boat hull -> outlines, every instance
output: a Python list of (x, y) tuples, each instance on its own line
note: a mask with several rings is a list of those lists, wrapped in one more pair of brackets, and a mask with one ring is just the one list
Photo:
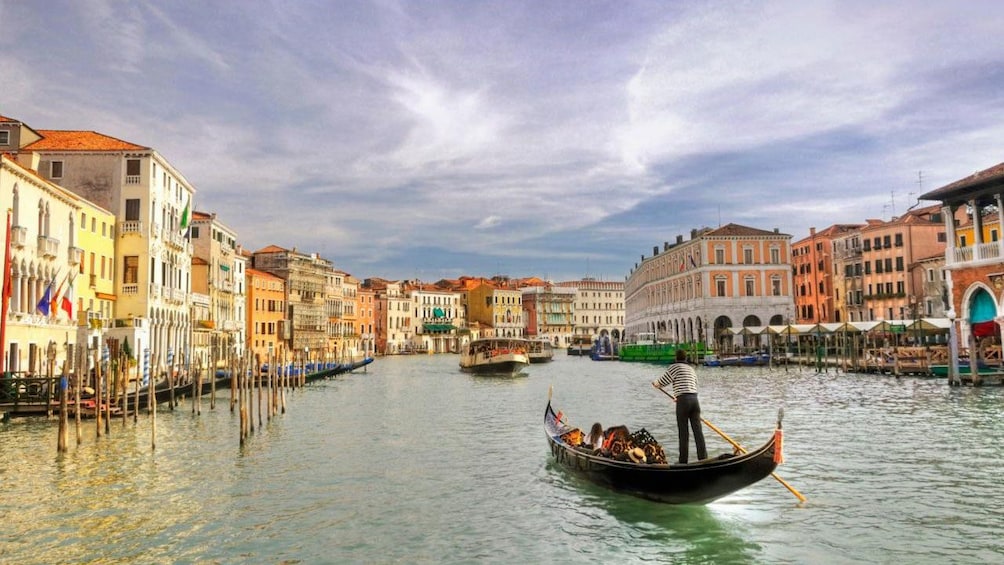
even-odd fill
[(460, 368), (467, 372), (481, 374), (513, 375), (519, 372), (530, 364), (530, 358), (528, 353), (529, 341), (518, 338), (485, 338), (473, 341), (464, 348), (460, 360)]

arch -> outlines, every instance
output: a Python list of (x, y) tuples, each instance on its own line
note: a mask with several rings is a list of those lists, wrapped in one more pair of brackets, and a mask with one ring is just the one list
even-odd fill
[(975, 287), (972, 292), (967, 301), (968, 307), (968, 320), (972, 323), (976, 323), (985, 322), (993, 319), (997, 314), (997, 307), (994, 299), (988, 289), (980, 287)]
[(745, 327), (758, 326), (762, 325), (759, 317), (755, 315), (749, 315), (744, 318), (742, 326)]
[(774, 314), (770, 319), (769, 324), (772, 325), (783, 325), (784, 323), (784, 318), (783, 316), (779, 314)]

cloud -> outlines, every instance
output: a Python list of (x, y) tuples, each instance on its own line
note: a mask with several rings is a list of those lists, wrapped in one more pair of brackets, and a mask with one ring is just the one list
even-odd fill
[(492, 228), (496, 227), (500, 225), (502, 220), (499, 216), (491, 215), (484, 218), (475, 225), (473, 229), (479, 230), (483, 230)]

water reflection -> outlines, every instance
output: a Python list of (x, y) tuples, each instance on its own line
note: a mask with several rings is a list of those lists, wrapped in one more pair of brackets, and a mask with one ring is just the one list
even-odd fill
[[(555, 503), (565, 507), (563, 531), (581, 540), (570, 549), (585, 556), (599, 557), (602, 551), (611, 551), (622, 558), (626, 555), (640, 561), (699, 563), (756, 563), (762, 561), (761, 545), (749, 540), (750, 533), (742, 530), (726, 513), (719, 515), (714, 505), (708, 506), (662, 504), (615, 492), (568, 473), (563, 467), (550, 461), (544, 466), (552, 485), (562, 491)], [(734, 504), (730, 513), (736, 516), (739, 512)], [(598, 549), (594, 543), (606, 546), (603, 550)]]

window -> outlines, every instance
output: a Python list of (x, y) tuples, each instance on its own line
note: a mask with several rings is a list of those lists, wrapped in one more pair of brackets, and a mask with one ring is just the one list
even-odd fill
[(745, 282), (745, 292), (746, 296), (755, 296), (755, 282), (753, 278), (746, 278), (744, 282)]
[(898, 281), (896, 284), (896, 289), (897, 293), (901, 294), (905, 293), (905, 283), (902, 281)]
[(967, 243), (966, 237), (967, 236), (963, 235), (961, 236), (960, 237), (960, 247), (966, 247)]
[(753, 264), (754, 260), (753, 259), (753, 249), (748, 247), (743, 249), (743, 254), (744, 258), (743, 259), (744, 264)]
[(864, 262), (864, 274), (867, 274), (865, 275), (871, 274), (871, 263), (870, 261), (868, 262)]
[(125, 217), (126, 221), (139, 221), (140, 217), (140, 199), (126, 199), (126, 212)]
[(884, 261), (884, 265), (886, 273), (887, 272), (892, 272), (892, 259), (887, 257)]
[(716, 296), (726, 296), (726, 280), (723, 278), (717, 278), (716, 281)]
[(941, 243), (942, 243), (946, 242), (946, 234), (943, 232), (939, 232), (937, 235), (937, 241)]
[(50, 178), (59, 179), (63, 177), (63, 161), (50, 161)]
[(997, 242), (998, 240), (998, 232), (996, 229), (992, 229), (990, 233), (991, 238), (991, 242)]
[(770, 259), (772, 264), (780, 264), (780, 249), (775, 247), (770, 249)]
[(199, 239), (199, 227), (197, 226), (193, 226), (190, 228), (191, 232), (191, 238), (195, 239)]
[(882, 260), (876, 260), (875, 263), (875, 273), (880, 274), (884, 272), (883, 269), (883, 264)]
[(781, 296), (781, 281), (780, 277), (772, 277), (771, 283), (772, 289), (772, 296)]
[(0, 145), (8, 145), (10, 142), (10, 132), (5, 130), (4, 131), (0, 131)]
[(896, 257), (896, 271), (901, 272), (904, 270), (904, 261), (903, 257)]
[(886, 234), (883, 238), (883, 245), (885, 248), (889, 248), (892, 246), (891, 243), (891, 236)]
[(141, 161), (138, 159), (126, 159), (126, 176), (140, 176), (140, 165)]
[(719, 247), (715, 249), (715, 264), (724, 264), (725, 262), (724, 254), (725, 252), (724, 248)]
[(865, 239), (862, 246), (863, 251), (871, 251), (871, 246), (870, 241), (871, 240)]
[(895, 233), (895, 246), (898, 247), (902, 247), (903, 245), (903, 236), (901, 233), (897, 233), (896, 235)]
[(138, 274), (139, 256), (125, 256), (124, 259), (123, 280), (123, 284), (138, 284)]

